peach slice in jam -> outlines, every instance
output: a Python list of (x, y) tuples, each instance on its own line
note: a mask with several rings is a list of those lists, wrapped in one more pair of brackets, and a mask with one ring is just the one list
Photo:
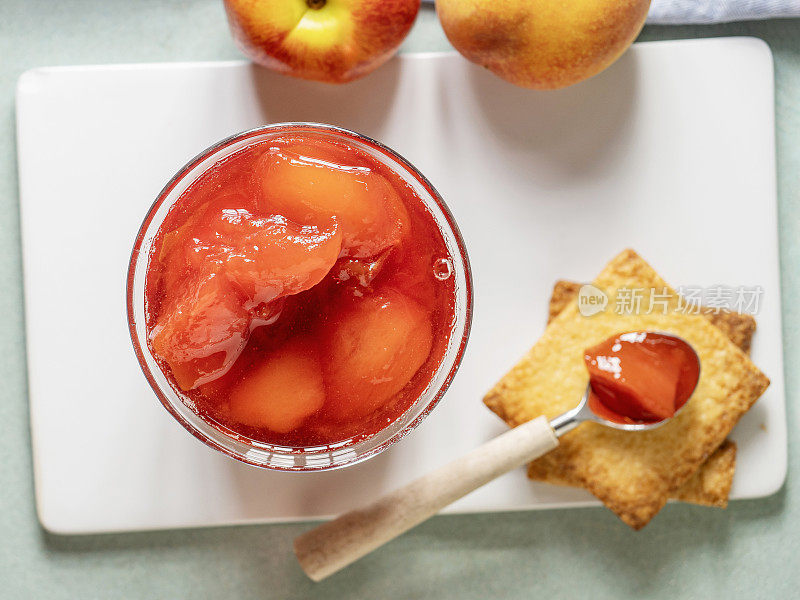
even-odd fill
[(262, 184), (262, 192), (268, 205), (277, 212), (298, 223), (324, 226), (334, 220), (342, 227), (344, 255), (356, 257), (374, 256), (399, 243), (407, 228), (408, 215), (398, 194), (384, 177), (366, 167), (342, 165), (309, 156), (310, 152), (304, 149), (293, 151), (279, 148), (265, 154), (257, 166), (257, 176)]

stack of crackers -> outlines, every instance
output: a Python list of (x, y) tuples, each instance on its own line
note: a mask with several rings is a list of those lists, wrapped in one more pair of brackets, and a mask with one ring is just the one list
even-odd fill
[(529, 465), (528, 474), (534, 480), (586, 488), (635, 530), (647, 524), (670, 498), (695, 504), (726, 507), (735, 467), (736, 444), (726, 438), (737, 422), (769, 386), (769, 380), (747, 357), (756, 322), (751, 316), (727, 311), (685, 311), (679, 295), (635, 252), (628, 249), (613, 259), (593, 282), (613, 302), (620, 291), (638, 290), (641, 306), (656, 306), (649, 296), (658, 293), (658, 310), (620, 313), (609, 309), (583, 317), (576, 301), (580, 284), (564, 281), (557, 282), (550, 303), (550, 322), (541, 339), (516, 366), (511, 369), (484, 398), (485, 404), (512, 427), (539, 416), (553, 418), (577, 406), (589, 380), (583, 360), (584, 350), (620, 332), (641, 330), (671, 333), (689, 341), (701, 359), (701, 375), (694, 394), (675, 418), (655, 430), (637, 432), (615, 430), (596, 423), (584, 423), (561, 437), (559, 447)]

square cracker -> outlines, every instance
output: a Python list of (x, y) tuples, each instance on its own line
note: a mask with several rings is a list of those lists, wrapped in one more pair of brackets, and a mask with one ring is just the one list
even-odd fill
[[(671, 494), (671, 498), (690, 503), (725, 508), (727, 504), (735, 470), (736, 444), (727, 439), (708, 459), (689, 480)], [(728, 311), (708, 311), (703, 308), (702, 313), (744, 352), (749, 352), (752, 338), (756, 328), (756, 321), (751, 315)], [(549, 304), (548, 324), (569, 304), (576, 301), (582, 284), (559, 279), (554, 285)], [(552, 473), (547, 472), (543, 480), (549, 483), (576, 486), (580, 483), (572, 480), (560, 480)]]
[[(582, 359), (584, 349), (622, 331), (643, 330), (665, 331), (682, 337), (693, 346), (701, 361), (701, 373), (695, 393), (676, 417), (661, 427), (648, 431), (634, 432), (620, 431), (594, 423), (584, 423), (562, 437), (560, 446), (529, 465), (529, 475), (540, 479), (545, 472), (560, 473), (584, 486), (634, 529), (642, 528), (662, 508), (670, 494), (691, 478), (705, 460), (719, 447), (738, 420), (767, 388), (769, 381), (740, 349), (702, 315), (684, 314), (679, 311), (678, 296), (643, 259), (631, 250), (625, 250), (611, 261), (593, 283), (609, 295), (609, 309), (589, 317), (581, 316), (575, 303), (565, 308), (547, 328), (541, 338), (521, 361), (509, 371), (484, 398), (486, 405), (513, 427), (543, 414), (550, 419), (574, 407), (586, 389), (588, 375)], [(649, 305), (653, 291), (666, 301), (666, 311), (632, 314), (611, 309), (631, 290), (639, 290), (643, 308)]]

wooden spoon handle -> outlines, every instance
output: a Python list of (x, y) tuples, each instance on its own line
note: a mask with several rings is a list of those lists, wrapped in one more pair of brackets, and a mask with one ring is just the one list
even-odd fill
[(559, 443), (546, 418), (542, 416), (510, 430), (448, 464), (386, 495), (365, 507), (352, 511), (307, 532), (296, 538), (294, 545), (296, 555), (303, 569), (311, 579), (318, 581), (334, 573), (432, 516), (448, 505), (501, 475), (554, 449)]

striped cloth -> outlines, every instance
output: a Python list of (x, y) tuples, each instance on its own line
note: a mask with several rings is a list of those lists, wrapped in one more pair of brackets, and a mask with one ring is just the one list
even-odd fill
[(747, 20), (792, 17), (800, 17), (800, 0), (652, 0), (651, 8), (648, 17), (648, 23), (663, 24), (713, 23)]

